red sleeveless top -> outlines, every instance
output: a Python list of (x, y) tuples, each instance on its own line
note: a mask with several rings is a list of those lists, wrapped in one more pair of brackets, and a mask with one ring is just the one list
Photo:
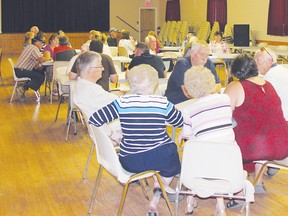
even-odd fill
[(288, 124), (284, 118), (280, 99), (273, 87), (267, 80), (263, 87), (247, 80), (245, 80), (240, 82), (244, 89), (245, 97), (243, 104), (235, 109), (233, 113), (233, 116), (237, 123), (237, 125), (234, 129), (236, 141), (240, 147), (242, 153), (244, 168), (249, 172), (254, 171), (254, 166), (250, 166), (253, 160), (280, 160), (286, 158), (288, 155)]

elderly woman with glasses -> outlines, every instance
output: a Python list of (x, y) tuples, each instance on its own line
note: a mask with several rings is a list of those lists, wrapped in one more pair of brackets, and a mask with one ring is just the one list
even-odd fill
[[(120, 143), (120, 148), (119, 159), (124, 169), (130, 172), (137, 173), (149, 170), (157, 170), (166, 184), (170, 184), (174, 176), (180, 173), (180, 163), (176, 145), (169, 136), (166, 131), (166, 122), (175, 127), (182, 127), (183, 123), (183, 118), (181, 112), (175, 109), (174, 105), (168, 101), (166, 97), (154, 95), (155, 90), (158, 85), (158, 73), (151, 65), (142, 64), (131, 69), (128, 75), (128, 79), (131, 91), (130, 94), (124, 95), (110, 104), (95, 112), (90, 118), (89, 123), (98, 127), (115, 119), (120, 119), (122, 129), (123, 137)], [(161, 192), (159, 187), (159, 183), (155, 180), (154, 185), (154, 196), (149, 206), (149, 211), (148, 215), (157, 215), (157, 206)], [(169, 199), (173, 199), (173, 194), (168, 195)]]
[[(233, 62), (231, 70), (233, 75), (240, 80), (238, 81), (234, 81), (228, 85), (224, 93), (228, 94), (231, 100), (231, 104), (233, 112), (233, 117), (236, 121), (237, 125), (234, 129), (236, 140), (241, 150), (243, 158), (244, 168), (249, 172), (255, 171), (255, 177), (259, 173), (261, 166), (260, 164), (254, 164), (253, 161), (258, 160), (282, 160), (288, 156), (288, 126), (282, 111), (280, 98), (271, 84), (258, 75), (258, 71), (256, 63), (252, 57), (243, 53), (237, 57)], [(266, 190), (260, 178), (255, 187), (255, 193), (265, 193)]]

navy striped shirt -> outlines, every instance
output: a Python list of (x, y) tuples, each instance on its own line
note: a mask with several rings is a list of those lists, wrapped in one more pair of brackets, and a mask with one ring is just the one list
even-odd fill
[(130, 94), (122, 96), (108, 105), (99, 110), (92, 115), (89, 120), (89, 123), (98, 127), (115, 119), (119, 118), (120, 120), (123, 136), (120, 145), (120, 156), (124, 157), (130, 154), (135, 154), (149, 151), (160, 146), (173, 143), (166, 131), (166, 122), (176, 127), (183, 127), (183, 118), (181, 112), (176, 109), (173, 104), (168, 101), (166, 97), (155, 95), (140, 95)]

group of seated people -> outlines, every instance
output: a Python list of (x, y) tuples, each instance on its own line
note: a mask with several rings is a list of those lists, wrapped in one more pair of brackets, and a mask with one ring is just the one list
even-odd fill
[[(219, 94), (219, 86), (214, 66), (208, 60), (209, 49), (208, 45), (201, 41), (192, 44), (190, 56), (178, 60), (169, 79), (166, 93), (167, 97), (154, 94), (158, 84), (159, 74), (155, 68), (147, 63), (134, 66), (130, 69), (127, 78), (130, 85), (130, 93), (116, 98), (106, 91), (102, 96), (110, 101), (103, 101), (99, 96), (95, 97), (92, 93), (89, 98), (83, 99), (84, 85), (78, 87), (81, 83), (77, 83), (75, 94), (75, 103), (79, 105), (81, 110), (89, 110), (89, 123), (99, 127), (104, 125), (109, 127), (111, 123), (118, 119), (118, 127), (120, 120), (121, 130), (111, 129), (107, 134), (113, 140), (120, 145), (119, 159), (125, 170), (132, 172), (141, 172), (151, 169), (158, 170), (166, 185), (170, 184), (174, 176), (179, 174), (181, 169), (177, 147), (168, 135), (166, 131), (166, 122), (175, 127), (183, 127), (181, 138), (188, 140), (206, 140), (229, 143), (233, 145), (239, 145), (242, 153), (244, 169), (250, 172), (259, 172), (259, 165), (252, 162), (256, 160), (282, 160), (288, 156), (288, 125), (283, 113), (284, 108), (280, 98), (282, 87), (278, 91), (276, 86), (284, 80), (288, 81), (287, 76), (287, 71), (283, 71), (283, 77), (273, 87), (272, 81), (276, 79), (271, 78), (271, 84), (268, 80), (269, 71), (271, 77), (278, 78), (275, 66), (279, 71), (282, 67), (276, 64), (271, 51), (257, 51), (255, 59), (246, 54), (239, 55), (233, 62), (231, 72), (238, 80), (229, 84), (223, 94)], [(77, 59), (79, 79), (82, 83), (85, 77), (81, 75), (85, 67), (86, 73), (95, 74), (97, 69), (98, 79), (101, 75), (101, 56), (96, 53), (89, 51), (80, 55)], [(154, 186), (154, 196), (150, 203), (148, 215), (157, 215), (157, 205), (161, 196), (161, 192), (159, 188), (159, 184), (155, 179)], [(217, 198), (216, 211), (215, 215), (226, 215), (224, 202), (223, 198)], [(192, 213), (197, 204), (193, 196), (188, 196), (186, 211)], [(192, 99), (196, 100), (179, 111), (175, 108), (175, 104)], [(255, 193), (265, 193), (266, 190), (260, 178), (255, 187)], [(172, 191), (167, 188), (169, 198), (172, 202), (175, 198)], [(94, 80), (89, 88), (98, 87)], [(264, 79), (258, 73), (265, 74)], [(86, 102), (94, 102), (95, 106)], [(80, 66), (86, 62), (86, 67)], [(268, 69), (267, 61), (270, 65), (270, 69)], [(101, 106), (96, 102), (101, 101)], [(89, 57), (90, 61), (84, 61)], [(234, 206), (240, 204), (234, 202)], [(80, 97), (83, 101), (79, 103)], [(230, 205), (226, 207), (234, 207)]]
[[(214, 45), (209, 45), (203, 41), (195, 41), (190, 44), (189, 54), (185, 57), (178, 59), (169, 78), (165, 96), (155, 94), (160, 79), (167, 76), (161, 58), (151, 53), (148, 45), (144, 43), (137, 43), (135, 55), (127, 71), (127, 77), (130, 87), (130, 92), (119, 97), (109, 91), (109, 81), (118, 82), (118, 77), (110, 57), (103, 53), (104, 42), (97, 36), (89, 38), (89, 49), (75, 57), (69, 78), (77, 80), (74, 95), (74, 101), (85, 114), (90, 117), (89, 123), (97, 127), (101, 127), (114, 142), (120, 146), (119, 160), (125, 170), (136, 173), (152, 169), (158, 171), (166, 185), (170, 184), (174, 177), (180, 173), (181, 167), (177, 147), (166, 131), (166, 125), (183, 128), (179, 139), (223, 142), (239, 146), (242, 153), (244, 170), (257, 174), (262, 166), (252, 161), (259, 160), (282, 160), (288, 157), (288, 95), (287, 91), (288, 79), (288, 73), (282, 66), (277, 64), (276, 54), (270, 49), (259, 49), (253, 57), (247, 54), (241, 54), (233, 60), (231, 72), (236, 79), (226, 87), (224, 94), (220, 94), (221, 85), (213, 63), (208, 58), (212, 46), (217, 50), (226, 48), (216, 36)], [(34, 68), (35, 62), (41, 65), (42, 57), (40, 51), (43, 41), (37, 36), (32, 39), (32, 45), (28, 45), (23, 51), (15, 67), (16, 75), (23, 76), (28, 74), (27, 69), (34, 72), (29, 74), (36, 77), (22, 87), (24, 92), (29, 88), (37, 91), (45, 77)], [(159, 182), (154, 178), (154, 196), (150, 202), (148, 215), (157, 215), (157, 206), (162, 193), (159, 187)], [(215, 215), (220, 216), (226, 215), (224, 202), (223, 198), (217, 198)], [(187, 196), (186, 212), (191, 214), (196, 206), (195, 197)], [(266, 189), (261, 178), (255, 186), (255, 193), (265, 193)], [(35, 60), (26, 70), (25, 66), (28, 50), (32, 53)], [(191, 99), (195, 100), (180, 111), (176, 109), (175, 105)], [(167, 187), (168, 196), (171, 201), (175, 200), (175, 194)], [(277, 171), (271, 170), (267, 174), (273, 176)]]

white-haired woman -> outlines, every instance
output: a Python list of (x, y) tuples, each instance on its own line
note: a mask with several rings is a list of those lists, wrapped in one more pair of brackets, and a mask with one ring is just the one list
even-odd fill
[[(110, 104), (94, 113), (90, 118), (89, 123), (98, 127), (115, 119), (119, 118), (121, 123), (123, 137), (120, 143), (120, 148), (119, 159), (124, 169), (130, 172), (138, 173), (149, 170), (157, 170), (167, 184), (171, 182), (174, 176), (180, 173), (180, 163), (176, 145), (169, 136), (166, 131), (166, 122), (176, 127), (182, 127), (183, 123), (183, 118), (181, 112), (175, 109), (174, 105), (168, 101), (166, 97), (153, 95), (158, 83), (158, 74), (156, 70), (149, 65), (142, 64), (134, 67), (129, 71), (128, 78), (131, 90), (130, 94), (124, 95)], [(155, 180), (154, 187), (154, 196), (149, 206), (149, 215), (157, 215), (157, 205), (159, 201), (161, 190), (160, 192), (159, 183)]]
[[(183, 109), (184, 124), (182, 134), (182, 138), (185, 138), (189, 140), (208, 140), (236, 144), (232, 124), (232, 113), (229, 96), (222, 94), (214, 94), (216, 86), (215, 79), (210, 70), (202, 66), (193, 66), (185, 73), (184, 82), (184, 87), (191, 98), (197, 99), (197, 100)], [(217, 198), (217, 203), (215, 213), (216, 216), (224, 216), (225, 214), (224, 198)], [(191, 196), (187, 196), (187, 205), (186, 210), (188, 214), (191, 214), (196, 206), (196, 200)]]

